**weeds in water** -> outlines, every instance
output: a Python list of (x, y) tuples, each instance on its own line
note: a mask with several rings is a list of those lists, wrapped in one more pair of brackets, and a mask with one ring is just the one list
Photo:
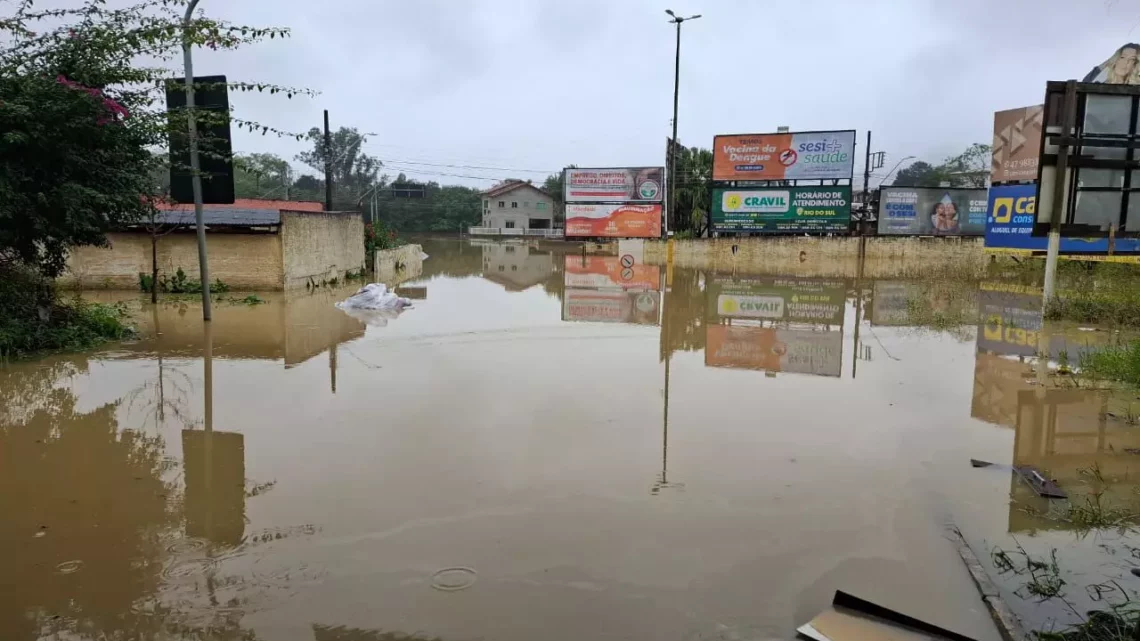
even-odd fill
[[(180, 266), (172, 277), (162, 273), (158, 280), (158, 288), (160, 292), (171, 294), (189, 294), (202, 292), (202, 286), (200, 282), (189, 278)], [(151, 275), (139, 272), (138, 277), (140, 291), (150, 292), (154, 281)], [(210, 293), (227, 293), (231, 288), (218, 278), (209, 287)]]
[(995, 547), (991, 552), (991, 561), (1001, 574), (1012, 573), (1016, 575), (1028, 575), (1028, 580), (1015, 594), (1023, 590), (1028, 595), (1036, 598), (1040, 601), (1064, 597), (1063, 589), (1066, 583), (1060, 575), (1060, 570), (1056, 555), (1056, 549), (1053, 549), (1048, 560), (1032, 557), (1015, 538), (1018, 550), (1011, 552)]
[(1140, 386), (1140, 340), (1133, 340), (1126, 343), (1106, 347), (1086, 353), (1081, 359), (1080, 366), (1083, 373), (1088, 376), (1095, 378), (1126, 383), (1135, 386)]

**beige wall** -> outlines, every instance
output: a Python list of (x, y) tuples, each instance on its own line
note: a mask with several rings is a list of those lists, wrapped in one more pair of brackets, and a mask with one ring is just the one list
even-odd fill
[(285, 290), (304, 288), (307, 284), (343, 278), (347, 271), (361, 271), (364, 266), (364, 226), (362, 216), (359, 212), (294, 212), (282, 210), (281, 215), (281, 243), (283, 262), (283, 280)]
[[(674, 265), (712, 270), (828, 277), (854, 277), (858, 275), (860, 237), (795, 237), (787, 236), (704, 239), (674, 241)], [(986, 263), (983, 238), (889, 237), (867, 237), (863, 277), (902, 277), (944, 272), (981, 274)], [(666, 243), (662, 241), (646, 241), (644, 252), (645, 261), (650, 264), (666, 264)]]
[[(210, 233), (207, 238), (208, 257), (211, 280), (219, 279), (235, 290), (281, 290), (282, 274), (281, 245), (279, 235), (268, 233)], [(151, 238), (146, 232), (108, 233), (110, 248), (80, 247), (72, 249), (68, 256), (67, 271), (60, 279), (61, 286), (88, 289), (138, 289), (138, 273), (151, 273)], [(196, 235), (191, 232), (176, 232), (158, 238), (158, 261), (159, 274), (173, 275), (180, 266), (191, 280), (199, 280)]]
[(417, 244), (411, 244), (388, 250), (380, 250), (376, 252), (375, 257), (374, 280), (387, 285), (391, 287), (398, 283), (419, 277), (422, 273), (422, 247)]

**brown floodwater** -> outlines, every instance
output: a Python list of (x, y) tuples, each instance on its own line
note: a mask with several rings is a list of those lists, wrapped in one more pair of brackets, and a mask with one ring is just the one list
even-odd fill
[(133, 294), (91, 294), (96, 299), (127, 300), (140, 338), (88, 353), (56, 355), (0, 367), (0, 639), (278, 639), (282, 640), (789, 639), (842, 588), (983, 640), (999, 638), (946, 530), (958, 525), (1019, 613), (1035, 627), (1068, 620), (1065, 612), (1024, 597), (1023, 576), (999, 573), (988, 552), (1020, 542), (1033, 555), (1054, 549), (1083, 576), (1068, 576), (1077, 607), (1088, 609), (1084, 585), (1108, 572), (1131, 584), (1129, 547), (1112, 533), (1084, 536), (1002, 467), (974, 469), (968, 459), (1036, 465), (1082, 497), (1091, 492), (1127, 504), (1135, 494), (1138, 402), (1048, 384), (1029, 358), (1044, 343), (1062, 361), (1113, 338), (1109, 332), (1043, 324), (1034, 292), (993, 282), (936, 288), (924, 283), (750, 275), (661, 268), (520, 243), (434, 241), (422, 276), (401, 285), (416, 307), (397, 316), (350, 315), (332, 306), (355, 288), (263, 296), (266, 304), (219, 303), (207, 328), (193, 300), (149, 305)]

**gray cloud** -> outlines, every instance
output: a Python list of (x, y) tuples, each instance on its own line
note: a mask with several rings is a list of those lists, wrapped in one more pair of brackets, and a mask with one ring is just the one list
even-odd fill
[[(238, 4), (202, 0), (208, 14), (239, 22), (292, 27), (294, 37), (227, 53), (198, 51), (199, 71), (311, 88), (323, 92), (316, 99), (235, 95), (235, 106), (243, 116), (300, 132), (321, 123), (321, 109), (329, 108), (333, 123), (379, 133), (368, 145), (368, 151), (420, 178), (479, 185), (507, 176), (541, 179), (540, 173), (405, 164), (400, 161), (554, 171), (569, 163), (600, 165), (661, 163), (672, 114), (674, 32), (662, 10), (668, 6), (683, 14), (702, 13), (705, 17), (683, 26), (680, 137), (685, 144), (708, 146), (716, 133), (774, 130), (779, 124), (798, 129), (851, 128), (874, 131), (874, 147), (896, 159), (911, 154), (933, 161), (991, 137), (993, 111), (1040, 102), (1045, 80), (1080, 77), (1125, 41), (1140, 39), (1140, 5), (1112, 1), (1017, 0), (987, 1), (818, 0), (814, 2), (734, 0), (624, 1), (478, 0), (329, 0), (317, 5), (296, 0), (247, 0)], [(241, 151), (272, 151), (290, 158), (304, 147), (301, 143), (239, 133), (234, 146)], [(487, 177), (483, 182), (443, 174)]]

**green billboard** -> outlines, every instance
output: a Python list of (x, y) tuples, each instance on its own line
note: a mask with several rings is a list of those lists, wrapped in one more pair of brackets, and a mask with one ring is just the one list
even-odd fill
[(843, 281), (781, 277), (747, 277), (731, 279), (714, 277), (709, 284), (707, 296), (707, 318), (715, 322), (724, 319), (770, 320), (843, 325), (847, 288)]
[(845, 232), (849, 230), (851, 215), (851, 186), (832, 186), (748, 188), (718, 188), (713, 190), (711, 223), (714, 231), (735, 232), (799, 233)]

